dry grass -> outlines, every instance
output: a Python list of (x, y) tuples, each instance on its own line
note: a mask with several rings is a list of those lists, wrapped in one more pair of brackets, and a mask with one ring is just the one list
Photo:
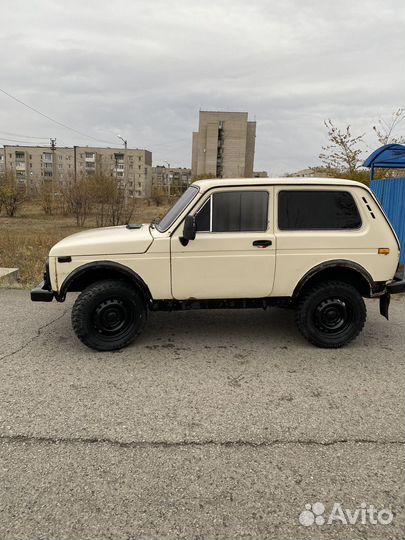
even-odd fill
[[(0, 215), (0, 267), (19, 267), (20, 280), (16, 287), (23, 288), (29, 288), (38, 284), (41, 280), (45, 262), (50, 248), (60, 240), (69, 235), (84, 229), (95, 227), (95, 217), (90, 217), (84, 228), (77, 227), (73, 217), (59, 215), (45, 216), (38, 204), (33, 203), (24, 205), (18, 217), (10, 218)], [(146, 202), (139, 201), (132, 222), (149, 222), (154, 218), (165, 213), (167, 207), (157, 207), (153, 205), (148, 206)]]

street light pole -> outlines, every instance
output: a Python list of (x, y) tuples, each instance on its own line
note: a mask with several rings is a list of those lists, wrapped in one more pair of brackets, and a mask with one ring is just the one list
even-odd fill
[(164, 161), (164, 163), (166, 163), (168, 165), (169, 171), (167, 175), (167, 191), (168, 197), (170, 200), (171, 192), (171, 187), (170, 168), (170, 164), (168, 161)]
[(127, 164), (127, 140), (125, 139), (120, 135), (116, 136), (124, 143), (124, 183), (125, 195), (127, 195)]

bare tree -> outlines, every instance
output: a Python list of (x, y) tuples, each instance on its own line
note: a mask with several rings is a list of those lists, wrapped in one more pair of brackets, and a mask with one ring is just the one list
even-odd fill
[(14, 217), (21, 206), (25, 198), (26, 188), (18, 183), (14, 171), (8, 169), (0, 176), (0, 206), (4, 206), (7, 216)]
[(327, 169), (331, 169), (345, 174), (349, 176), (353, 176), (362, 163), (362, 151), (359, 145), (363, 142), (364, 134), (357, 136), (352, 136), (350, 125), (348, 125), (343, 131), (336, 127), (330, 119), (324, 123), (328, 131), (329, 144), (322, 147), (323, 152), (319, 156), (319, 157)]
[(401, 122), (405, 119), (405, 108), (401, 107), (392, 113), (388, 120), (382, 119), (384, 118), (379, 119), (378, 124), (372, 127), (375, 133), (380, 144), (383, 145), (391, 143), (395, 143), (402, 144), (405, 142), (405, 137), (401, 135), (402, 136), (397, 137), (393, 137), (393, 133)]
[(66, 205), (68, 212), (76, 218), (77, 225), (83, 227), (90, 213), (92, 205), (92, 189), (90, 181), (86, 175), (81, 175), (75, 180), (69, 177), (61, 188), (61, 193)]
[(136, 205), (135, 199), (129, 195), (129, 185), (116, 178), (111, 172), (106, 172), (101, 169), (89, 178), (91, 189), (94, 212), (96, 217), (96, 222), (98, 226), (118, 225), (126, 223), (131, 219)]
[(159, 186), (153, 186), (152, 191), (151, 198), (150, 198), (154, 204), (158, 207), (162, 205), (164, 203), (165, 199), (165, 193), (163, 187)]
[(46, 215), (52, 215), (54, 208), (54, 201), (53, 184), (52, 182), (42, 181), (39, 187), (39, 193), (40, 203), (43, 210)]

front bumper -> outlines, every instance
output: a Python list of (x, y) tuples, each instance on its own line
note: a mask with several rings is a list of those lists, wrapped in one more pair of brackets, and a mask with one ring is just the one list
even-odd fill
[(50, 302), (53, 300), (54, 296), (54, 292), (48, 288), (48, 283), (47, 285), (46, 281), (42, 281), (38, 286), (31, 290), (31, 301), (38, 302)]
[(51, 302), (54, 297), (54, 293), (52, 290), (49, 274), (49, 264), (47, 260), (45, 268), (45, 271), (43, 275), (44, 279), (37, 287), (31, 290), (31, 301), (38, 302)]
[(386, 284), (386, 292), (380, 296), (380, 314), (388, 320), (389, 316), (389, 309), (391, 294), (397, 294), (405, 292), (405, 279), (396, 274), (391, 282)]

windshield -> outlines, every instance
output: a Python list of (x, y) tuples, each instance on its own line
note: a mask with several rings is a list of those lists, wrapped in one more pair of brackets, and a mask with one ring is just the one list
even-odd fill
[(156, 228), (159, 232), (163, 232), (167, 231), (177, 218), (185, 209), (198, 193), (199, 189), (197, 186), (190, 186), (156, 226)]

